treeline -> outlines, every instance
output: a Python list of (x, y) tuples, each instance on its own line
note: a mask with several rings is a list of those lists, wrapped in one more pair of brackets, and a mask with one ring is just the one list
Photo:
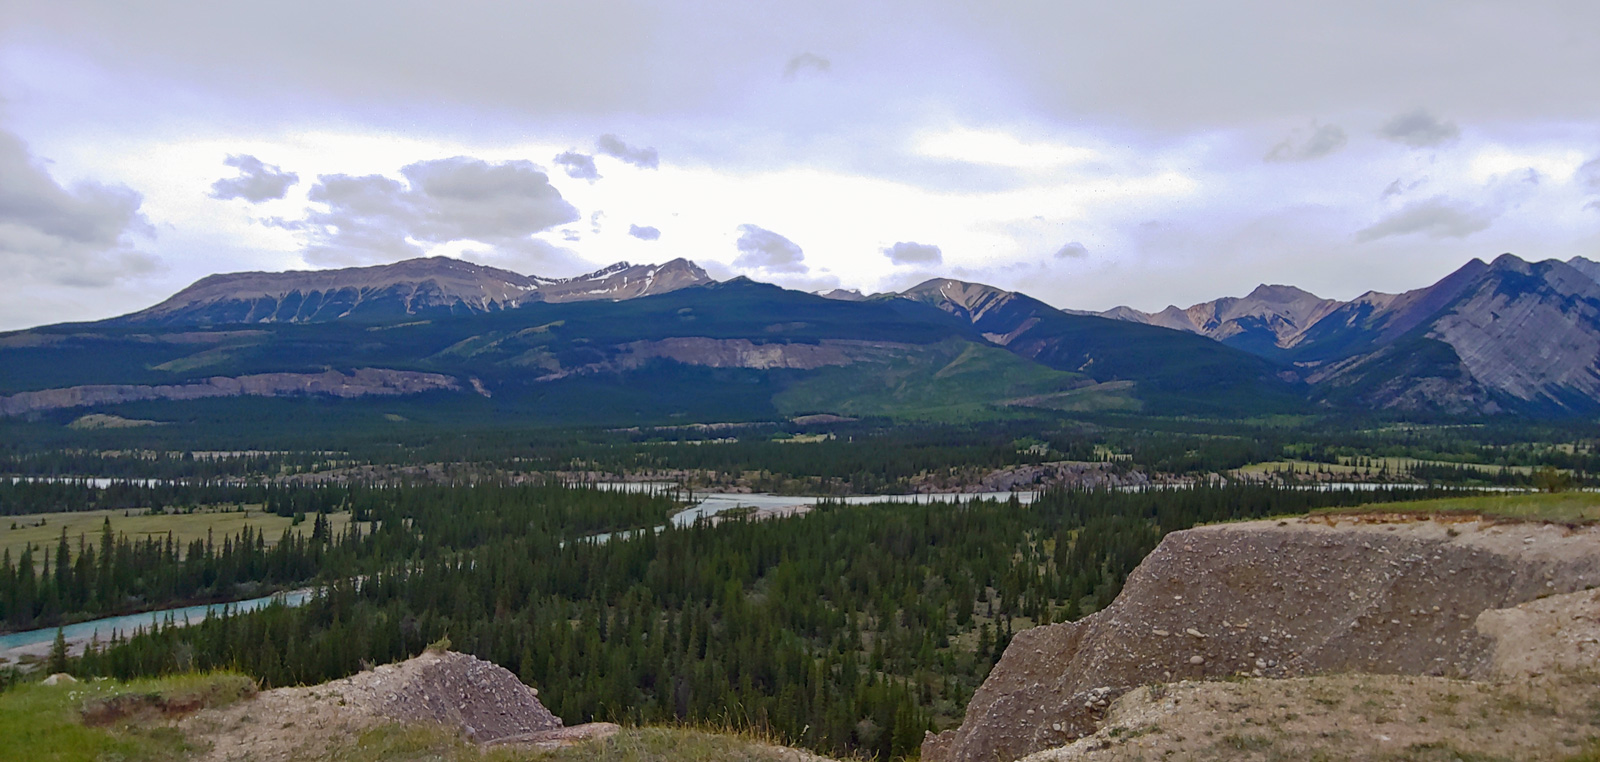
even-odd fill
[(205, 453), (158, 451), (127, 451), (113, 452), (77, 449), (51, 450), (29, 450), (18, 448), (10, 451), (0, 449), (0, 474), (52, 477), (79, 477), (89, 475), (117, 479), (161, 479), (212, 480), (315, 470), (339, 462), (333, 455), (313, 452), (249, 452)]
[[(1032, 503), (825, 505), (802, 517), (772, 521), (732, 521), (599, 541), (565, 542), (527, 521), (539, 511), (510, 503), (462, 509), (393, 489), (391, 506), (373, 508), (376, 525), (361, 541), (386, 557), (358, 584), (350, 577), (334, 579), (304, 608), (282, 607), (144, 634), (92, 650), (75, 666), (80, 672), (126, 678), (194, 668), (239, 668), (271, 685), (315, 683), (414, 655), (436, 639), (505, 666), (541, 690), (541, 699), (567, 721), (618, 720), (641, 722), (724, 721), (766, 729), (791, 742), (828, 753), (896, 758), (915, 754), (924, 731), (957, 722), (967, 700), (1019, 627), (1076, 618), (1110, 604), (1128, 574), (1166, 533), (1203, 522), (1300, 512), (1316, 507), (1429, 496), (1421, 491), (1327, 492), (1238, 486), (1136, 493), (1052, 491)], [(456, 490), (465, 505), (476, 488)]]
[(235, 535), (218, 540), (196, 539), (185, 545), (172, 537), (135, 539), (113, 533), (108, 520), (94, 543), (79, 535), (74, 545), (64, 530), (55, 548), (44, 548), (40, 559), (32, 546), (24, 549), (14, 565), (9, 549), (0, 554), (0, 630), (22, 630), (150, 609), (248, 597), (312, 580), (325, 565), (326, 556), (339, 553), (354, 559), (364, 539), (357, 524), (333, 538), (325, 517), (318, 515), (309, 536), (288, 530), (270, 548), (261, 533), (247, 526)]
[[(238, 599), (323, 578), (340, 579), (421, 559), (452, 557), (507, 535), (525, 538), (530, 544), (548, 548), (589, 534), (657, 525), (665, 521), (677, 505), (664, 496), (545, 485), (485, 485), (468, 489), (434, 486), (396, 488), (331, 486), (286, 488), (251, 487), (263, 504), (282, 515), (308, 515), (309, 533), (287, 528), (279, 538), (269, 538), (248, 526), (234, 535), (181, 542), (171, 536), (134, 538), (114, 533), (109, 517), (97, 536), (68, 537), (64, 529), (55, 547), (27, 548), (14, 560), (8, 550), (0, 555), (0, 628), (15, 630), (208, 601)], [(326, 513), (349, 511), (351, 523), (335, 534)]]

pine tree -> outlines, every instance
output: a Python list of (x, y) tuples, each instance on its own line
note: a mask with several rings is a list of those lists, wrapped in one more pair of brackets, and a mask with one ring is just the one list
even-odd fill
[(58, 627), (57, 632), (48, 657), (47, 666), (47, 671), (53, 674), (67, 672), (69, 665), (69, 648), (64, 634), (64, 630)]

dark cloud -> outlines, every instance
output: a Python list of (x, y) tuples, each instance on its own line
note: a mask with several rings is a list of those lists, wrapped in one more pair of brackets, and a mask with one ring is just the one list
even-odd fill
[(308, 234), (307, 259), (317, 264), (346, 265), (422, 255), (425, 245), (467, 240), (513, 251), (539, 245), (531, 235), (580, 219), (580, 215), (549, 182), (546, 174), (527, 160), (493, 164), (465, 156), (414, 163), (401, 169), (405, 183), (380, 175), (323, 175), (311, 189), (310, 200), (327, 208), (310, 212), (305, 219), (282, 224)]
[(820, 73), (828, 73), (831, 69), (831, 60), (809, 52), (803, 52), (791, 58), (786, 64), (784, 70), (784, 78), (793, 79), (803, 71), (810, 70)]
[(1070, 242), (1063, 246), (1054, 253), (1054, 258), (1059, 259), (1072, 259), (1083, 258), (1088, 255), (1088, 249), (1082, 244), (1078, 242)]
[(1584, 163), (1575, 173), (1575, 178), (1585, 190), (1591, 193), (1600, 193), (1600, 157)]
[(78, 184), (69, 189), (59, 185), (31, 155), (19, 137), (0, 129), (0, 262), (12, 287), (33, 278), (44, 283), (84, 287), (108, 285), (123, 276), (152, 271), (158, 263), (149, 255), (132, 249), (131, 235), (152, 230), (139, 211), (143, 197), (130, 189), (90, 183)]
[(656, 228), (652, 226), (648, 226), (630, 225), (629, 235), (641, 240), (650, 241), (657, 241), (660, 237), (660, 231)]
[(1391, 197), (1401, 195), (1416, 189), (1424, 184), (1428, 180), (1424, 176), (1407, 184), (1398, 178), (1385, 188), (1380, 196), (1380, 200), (1385, 200)]
[(658, 165), (658, 155), (656, 149), (652, 147), (631, 147), (614, 134), (606, 134), (597, 139), (597, 149), (600, 153), (611, 156), (627, 163), (641, 168), (656, 169)]
[(1263, 158), (1267, 162), (1306, 161), (1321, 158), (1337, 152), (1347, 144), (1348, 138), (1344, 130), (1336, 125), (1318, 125), (1313, 121), (1311, 132), (1304, 141), (1299, 141), (1300, 131), (1296, 130), (1292, 135), (1273, 147)]
[(225, 158), (224, 164), (239, 170), (238, 177), (218, 179), (212, 186), (211, 197), (222, 200), (241, 199), (254, 203), (284, 198), (289, 188), (300, 181), (296, 173), (283, 171), (279, 166), (266, 164), (252, 155), (234, 154)]
[(1439, 196), (1411, 203), (1356, 233), (1356, 241), (1368, 242), (1387, 237), (1420, 234), (1436, 239), (1451, 238), (1463, 238), (1486, 229), (1490, 226), (1495, 215), (1491, 210), (1476, 208)]
[(778, 233), (750, 224), (739, 225), (740, 236), (736, 244), (740, 254), (734, 261), (734, 266), (759, 269), (770, 272), (785, 273), (806, 273), (810, 268), (805, 264), (802, 248)]
[(942, 253), (939, 247), (935, 245), (929, 245), (912, 242), (899, 242), (881, 250), (894, 264), (942, 264)]
[(556, 156), (552, 161), (557, 165), (563, 168), (567, 175), (572, 178), (593, 181), (601, 179), (592, 156), (574, 151), (568, 151)]
[(1460, 130), (1456, 123), (1440, 120), (1425, 109), (1420, 108), (1413, 111), (1400, 114), (1392, 118), (1379, 129), (1379, 134), (1383, 137), (1416, 148), (1439, 146), (1453, 141), (1459, 138)]

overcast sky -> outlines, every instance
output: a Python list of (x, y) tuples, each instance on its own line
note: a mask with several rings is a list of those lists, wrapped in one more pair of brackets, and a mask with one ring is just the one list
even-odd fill
[(1156, 309), (1245, 293), (1259, 283), (1290, 283), (1334, 299), (1425, 286), (1474, 257), (1600, 258), (1600, 2), (1281, 2), (770, 2), (283, 0), (268, 2), (0, 0), (0, 329), (107, 317), (149, 305), (209, 272), (344, 267), (439, 253), (544, 276), (569, 276), (615, 262), (692, 258), (720, 277), (742, 274), (800, 289), (899, 290), (936, 274), (1019, 289), (1062, 307)]

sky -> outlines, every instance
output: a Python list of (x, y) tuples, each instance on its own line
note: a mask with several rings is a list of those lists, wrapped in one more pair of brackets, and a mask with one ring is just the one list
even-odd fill
[(1600, 2), (1582, 1), (1102, 2), (776, 2), (281, 0), (270, 2), (0, 0), (0, 329), (104, 318), (143, 308), (212, 272), (346, 267), (441, 254), (546, 277), (568, 277), (615, 263), (691, 258), (719, 278), (743, 275), (797, 289), (900, 290), (934, 276), (990, 283), (1072, 309), (1160, 308), (1246, 294), (1259, 283), (1293, 284), (1330, 299), (1424, 287), (1475, 257), (1600, 258)]

